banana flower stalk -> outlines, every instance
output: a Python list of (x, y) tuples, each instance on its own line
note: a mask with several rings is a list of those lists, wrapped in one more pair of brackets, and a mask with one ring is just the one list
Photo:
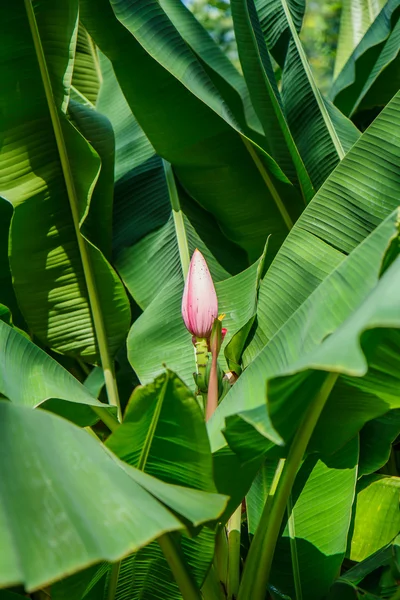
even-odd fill
[[(193, 337), (193, 343), (195, 347), (197, 372), (195, 378), (198, 390), (204, 396), (210, 389), (212, 396), (207, 403), (206, 418), (209, 418), (214, 411), (218, 400), (217, 359), (223, 336), (227, 331), (222, 332), (219, 321), (219, 331), (216, 335), (216, 341), (211, 344), (212, 334), (214, 324), (218, 319), (218, 300), (211, 274), (204, 256), (197, 248), (192, 256), (186, 281), (182, 301), (182, 316), (186, 327)], [(209, 350), (212, 354), (212, 362), (208, 385), (207, 384), (207, 367)]]

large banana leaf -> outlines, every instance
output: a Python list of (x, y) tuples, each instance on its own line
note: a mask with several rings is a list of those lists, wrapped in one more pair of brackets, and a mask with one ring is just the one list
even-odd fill
[[(303, 464), (297, 476), (292, 493), (293, 508), (288, 521), (278, 542), (271, 573), (271, 583), (281, 591), (294, 598), (299, 596), (310, 600), (319, 600), (325, 597), (339, 571), (345, 555), (356, 483), (358, 451), (358, 440), (355, 438), (338, 452), (328, 458), (320, 459), (310, 456)], [(295, 587), (293, 574), (296, 571), (302, 596)], [(295, 545), (296, 552), (292, 551)]]
[(333, 78), (336, 79), (354, 50), (363, 37), (369, 27), (375, 19), (386, 2), (383, 0), (376, 0), (372, 1), (366, 0), (357, 1), (353, 0), (344, 0), (342, 5), (339, 36), (337, 45)]
[[(243, 411), (245, 420), (270, 440), (279, 444), (289, 441), (321, 381), (321, 371), (343, 373), (353, 378), (364, 376), (368, 370), (368, 364), (360, 343), (361, 336), (368, 329), (400, 326), (400, 312), (396, 307), (396, 296), (400, 281), (400, 256), (379, 280), (381, 264), (392, 239), (398, 236), (398, 211), (396, 210), (327, 277), (271, 339), (247, 369), (220, 405), (210, 425), (216, 449), (223, 443), (217, 434), (224, 417)], [(328, 415), (333, 412), (339, 416), (343, 408), (336, 402), (337, 395), (331, 398), (320, 420), (311, 443), (311, 449), (332, 452), (357, 433), (365, 422), (400, 405), (400, 397), (391, 398), (391, 402), (366, 403), (362, 395), (353, 391), (354, 400), (346, 408), (344, 417), (336, 417), (337, 422), (345, 421), (347, 425), (344, 434)], [(372, 333), (363, 341), (365, 350), (369, 356), (376, 342)]]
[[(157, 152), (172, 164), (181, 183), (196, 201), (215, 216), (224, 233), (248, 252), (252, 261), (260, 255), (268, 233), (274, 233), (273, 244), (276, 249), (301, 209), (301, 199), (273, 159), (248, 144), (244, 146), (240, 128), (228, 107), (195, 56), (185, 43), (157, 1), (111, 3), (119, 20), (115, 16), (107, 0), (94, 4), (92, 0), (84, 0), (82, 7), (83, 23), (104, 53), (109, 56), (122, 89), (137, 119)], [(140, 27), (144, 18), (148, 27)]]
[(352, 115), (359, 109), (384, 106), (399, 89), (398, 66), (399, 26), (398, 26), (400, 11), (398, 0), (388, 0), (378, 15), (359, 42), (334, 82), (329, 96), (337, 106), (347, 115)]
[(162, 483), (122, 463), (89, 434), (61, 418), (40, 410), (34, 411), (3, 401), (0, 405), (1, 452), (0, 457), (1, 484), (0, 493), (0, 585), (5, 587), (22, 583), (29, 592), (48, 584), (74, 571), (105, 559), (116, 560), (141, 547), (166, 532), (184, 528), (177, 515), (186, 521), (198, 524), (215, 519), (224, 507), (224, 499), (219, 496)]
[(57, 413), (82, 426), (91, 425), (98, 420), (98, 414), (113, 429), (117, 423), (116, 418), (112, 416), (114, 409), (98, 402), (86, 387), (82, 384), (57, 362), (32, 342), (28, 338), (0, 320), (0, 392), (14, 403), (24, 405), (33, 408), (40, 406)]
[(398, 164), (400, 159), (400, 95), (397, 95), (362, 136), (311, 202), (285, 242), (261, 284), (258, 307), (258, 327), (256, 335), (245, 356), (245, 365), (251, 360), (318, 286), (363, 239), (399, 205), (400, 183)]
[[(129, 304), (122, 285), (100, 251), (81, 236), (85, 229), (85, 220), (90, 212), (90, 229), (103, 220), (103, 208), (110, 203), (109, 186), (95, 192), (96, 204), (90, 203), (94, 185), (100, 183), (101, 160), (99, 156), (66, 117), (65, 112), (68, 104), (78, 9), (77, 1), (43, 2), (34, 6), (29, 1), (18, 0), (14, 5), (1, 4), (1, 18), (4, 28), (0, 66), (4, 84), (1, 159), (8, 168), (3, 168), (0, 177), (0, 192), (15, 207), (11, 228), (10, 261), (18, 303), (29, 326), (42, 342), (59, 351), (79, 356), (91, 361), (99, 360), (88, 290), (92, 290), (91, 301), (94, 318), (104, 322), (95, 327), (101, 329), (110, 354), (114, 354), (122, 342), (130, 320)], [(17, 45), (19, 49), (17, 53), (12, 49)]]
[(375, 474), (361, 479), (357, 487), (353, 528), (350, 545), (350, 559), (357, 561), (361, 561), (370, 556), (393, 540), (398, 534), (400, 530), (400, 512), (399, 508), (400, 492), (400, 478)]
[(287, 51), (278, 61), (282, 69), (282, 95), (283, 105), (290, 129), (315, 189), (319, 188), (338, 163), (358, 138), (358, 131), (351, 122), (344, 117), (342, 113), (323, 97), (317, 86), (298, 34), (290, 3), (286, 0), (280, 0), (278, 12), (274, 11), (277, 3), (271, 3), (266, 0), (257, 0), (256, 4), (260, 17), (261, 24), (265, 39), (270, 49), (275, 36), (273, 32), (277, 28), (276, 20), (281, 21), (280, 30), (289, 32)]

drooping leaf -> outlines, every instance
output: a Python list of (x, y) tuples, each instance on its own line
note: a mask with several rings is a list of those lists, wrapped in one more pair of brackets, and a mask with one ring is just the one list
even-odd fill
[(0, 392), (14, 403), (34, 408), (42, 405), (47, 409), (57, 413), (82, 426), (91, 425), (97, 421), (99, 415), (111, 424), (117, 420), (111, 414), (107, 420), (107, 411), (115, 412), (111, 408), (97, 401), (95, 396), (72, 375), (57, 362), (27, 338), (16, 330), (0, 320)]
[[(101, 310), (105, 337), (109, 353), (113, 355), (122, 342), (130, 320), (129, 304), (122, 285), (100, 251), (82, 237), (88, 212), (92, 223), (102, 219), (103, 203), (111, 202), (105, 189), (94, 194), (95, 205), (90, 203), (94, 185), (100, 182), (100, 157), (66, 118), (74, 48), (74, 33), (77, 23), (78, 2), (44, 2), (34, 6), (19, 0), (14, 4), (1, 6), (1, 18), (5, 31), (2, 47), (1, 67), (4, 84), (2, 129), (3, 139), (1, 155), (8, 165), (0, 177), (0, 192), (14, 207), (10, 243), (10, 262), (18, 303), (30, 328), (41, 341), (56, 350), (92, 361), (98, 360), (98, 351), (92, 316)], [(11, 51), (17, 42), (21, 50), (17, 53)]]
[[(260, 433), (275, 443), (283, 443), (291, 438), (318, 386), (322, 376), (321, 371), (343, 373), (351, 377), (361, 377), (368, 372), (368, 363), (360, 345), (360, 339), (365, 330), (382, 327), (400, 327), (400, 313), (396, 313), (395, 302), (396, 290), (399, 285), (400, 256), (379, 280), (381, 264), (391, 240), (398, 235), (397, 224), (398, 212), (396, 211), (348, 256), (318, 287), (277, 332), (249, 366), (221, 403), (209, 425), (215, 451), (223, 443), (219, 429), (227, 416), (239, 414)], [(330, 419), (322, 416), (310, 444), (314, 450), (333, 451), (347, 440), (339, 437)], [(363, 416), (364, 420), (347, 421), (353, 425), (347, 431), (347, 439), (353, 437), (366, 421), (385, 413), (390, 408), (396, 408), (400, 398), (393, 400), (394, 406), (382, 401), (377, 409), (368, 407)], [(367, 349), (373, 344), (372, 333), (365, 343)], [(332, 410), (339, 410), (332, 399)], [(352, 406), (345, 408), (348, 417)], [(381, 411), (376, 415), (368, 411)], [(330, 400), (325, 408), (329, 411)]]
[(3, 401), (0, 405), (1, 448), (0, 459), (1, 480), (0, 497), (0, 585), (9, 586), (21, 583), (30, 591), (48, 584), (72, 572), (104, 559), (114, 561), (148, 543), (163, 533), (182, 528), (182, 522), (162, 504), (168, 504), (177, 515), (182, 510), (185, 520), (209, 520), (213, 512), (215, 517), (225, 504), (216, 496), (208, 495), (211, 502), (205, 501), (204, 493), (168, 485), (141, 474), (112, 456), (99, 442), (82, 430), (61, 418), (40, 410), (34, 411)]

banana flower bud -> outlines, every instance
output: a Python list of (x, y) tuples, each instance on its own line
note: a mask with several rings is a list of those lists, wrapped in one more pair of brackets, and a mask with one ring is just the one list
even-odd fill
[(186, 327), (191, 334), (197, 338), (204, 338), (208, 339), (210, 337), (214, 321), (218, 315), (218, 302), (216, 293), (212, 278), (209, 270), (206, 261), (200, 251), (196, 249), (191, 260), (188, 274), (186, 279), (182, 302), (182, 316)]

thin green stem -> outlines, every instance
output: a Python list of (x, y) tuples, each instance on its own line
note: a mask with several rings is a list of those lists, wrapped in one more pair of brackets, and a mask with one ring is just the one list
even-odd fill
[(228, 600), (236, 600), (239, 588), (240, 578), (240, 551), (241, 529), (241, 519), (242, 507), (241, 503), (230, 518), (227, 525), (228, 551), (228, 569), (227, 592)]
[(181, 554), (174, 541), (173, 537), (169, 534), (164, 534), (157, 540), (170, 567), (184, 600), (202, 600), (201, 594), (183, 559), (182, 559)]
[[(272, 507), (273, 500), (285, 463), (285, 459), (280, 459), (277, 464), (269, 492), (265, 502), (262, 518), (267, 526)], [(250, 560), (247, 558), (245, 565), (245, 569), (243, 573), (243, 577), (246, 576), (249, 587), (255, 577), (259, 566), (256, 560)], [(239, 589), (238, 600), (247, 600), (248, 597), (243, 590), (243, 585), (241, 582)], [(250, 547), (250, 551), (253, 547), (252, 553), (256, 556), (255, 547), (256, 544), (262, 544), (262, 539), (253, 539)], [(259, 547), (258, 553), (262, 550)]]
[(316, 83), (309, 64), (302, 44), (293, 21), (289, 6), (288, 5), (287, 0), (282, 0), (282, 5), (291, 34), (302, 63), (320, 111), (337, 153), (340, 160), (344, 159), (345, 152), (329, 114), (320, 91)]
[(36, 53), (57, 146), (71, 211), (76, 236), (83, 268), (97, 341), (103, 370), (109, 403), (117, 407), (119, 420), (121, 420), (121, 410), (114, 370), (114, 365), (110, 356), (99, 296), (89, 250), (89, 245), (81, 234), (78, 204), (78, 198), (61, 124), (59, 113), (53, 93), (50, 77), (34, 11), (30, 0), (24, 0), (28, 19)]
[[(312, 434), (331, 391), (335, 384), (338, 377), (338, 373), (329, 373), (306, 414), (301, 425), (294, 436), (271, 506), (266, 502), (261, 518), (247, 557), (239, 593), (238, 600), (264, 600), (274, 553), (281, 525), (288, 501), (296, 476)], [(258, 566), (254, 571), (254, 564)]]
[(281, 199), (277, 190), (270, 176), (261, 160), (253, 146), (250, 141), (246, 138), (242, 136), (242, 140), (245, 145), (257, 168), (259, 172), (267, 186), (276, 205), (281, 215), (284, 222), (290, 231), (293, 226), (293, 222), (284, 204)]
[(207, 395), (206, 412), (206, 421), (208, 421), (211, 417), (217, 408), (218, 404), (218, 356), (216, 352), (213, 352), (211, 356), (211, 366), (209, 378)]
[(107, 596), (108, 600), (114, 600), (116, 594), (118, 583), (119, 574), (121, 565), (121, 561), (112, 564), (110, 571), (110, 574), (108, 582), (108, 591)]
[(190, 257), (185, 225), (180, 203), (174, 175), (171, 164), (163, 159), (163, 164), (168, 188), (175, 228), (182, 270), (184, 279), (186, 278), (189, 269), (190, 261)]
[(287, 505), (288, 521), (288, 526), (290, 543), (291, 559), (295, 590), (295, 600), (303, 600), (300, 572), (297, 549), (294, 514), (293, 511), (292, 494), (289, 494)]
[(214, 563), (215, 571), (219, 581), (220, 586), (224, 588), (224, 596), (226, 591), (226, 584), (228, 577), (228, 545), (226, 527), (221, 527), (218, 531), (216, 537), (215, 544)]

